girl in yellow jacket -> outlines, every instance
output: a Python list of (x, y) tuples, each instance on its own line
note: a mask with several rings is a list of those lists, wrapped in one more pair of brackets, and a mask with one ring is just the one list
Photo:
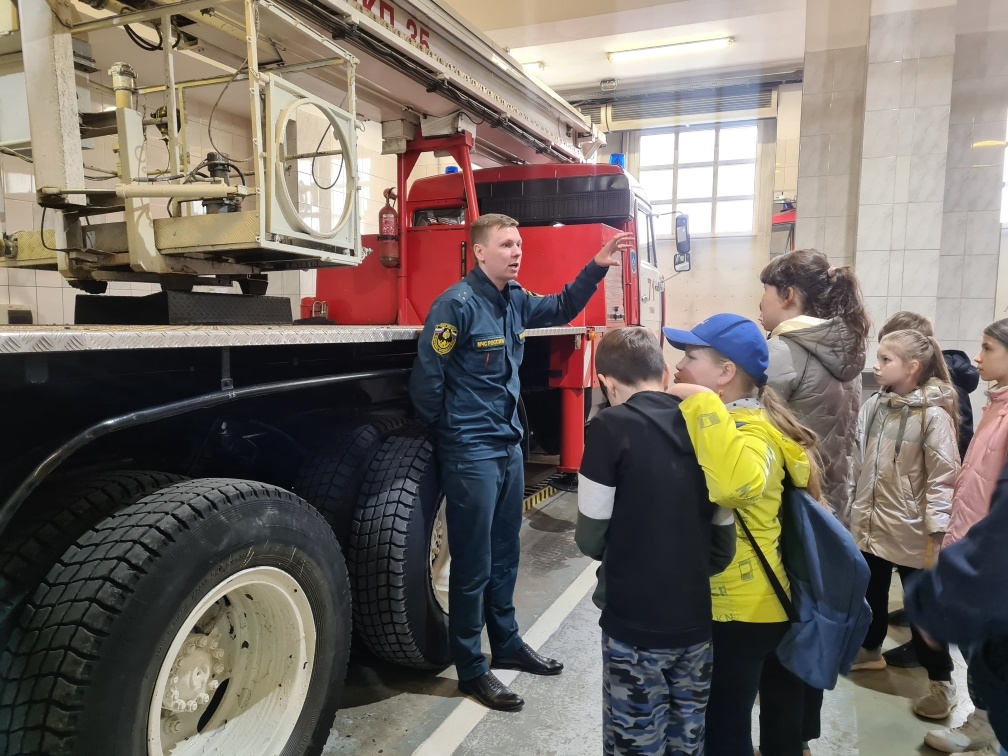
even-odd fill
[[(818, 498), (818, 480), (810, 454), (815, 445), (815, 434), (800, 425), (780, 398), (767, 388), (768, 343), (756, 323), (735, 314), (715, 315), (689, 331), (666, 328), (664, 332), (669, 343), (686, 354), (676, 367), (676, 385), (669, 390), (683, 399), (680, 406), (713, 502), (736, 510), (736, 517), (743, 519), (783, 587), (791, 594), (781, 557), (779, 513), (785, 475), (798, 487), (807, 487)], [(765, 663), (769, 662), (789, 625), (786, 614), (744, 530), (737, 526), (736, 556), (728, 569), (711, 580), (714, 660), (706, 722), (708, 756), (748, 756), (753, 753), (751, 716)], [(761, 692), (761, 756), (801, 756), (803, 683), (791, 674), (775, 675), (774, 686)]]

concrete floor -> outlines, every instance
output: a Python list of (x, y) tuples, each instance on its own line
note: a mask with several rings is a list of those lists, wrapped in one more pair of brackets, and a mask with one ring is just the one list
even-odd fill
[[(323, 756), (409, 756), (422, 747), (417, 756), (581, 756), (601, 751), (601, 678), (598, 611), (589, 599), (594, 582), (583, 575), (592, 563), (578, 552), (572, 538), (576, 509), (576, 495), (560, 494), (526, 516), (522, 532), (522, 561), (516, 597), (519, 622), (527, 638), (535, 625), (537, 633), (550, 632), (539, 650), (565, 662), (565, 673), (552, 679), (519, 674), (509, 685), (527, 701), (521, 713), (489, 712), (458, 695), (453, 668), (435, 675), (415, 673), (381, 664), (363, 652), (352, 655), (344, 697)], [(812, 745), (815, 756), (907, 756), (911, 754), (938, 754), (921, 744), (925, 731), (939, 725), (918, 720), (911, 712), (910, 701), (927, 687), (924, 670), (891, 670), (856, 673), (825, 695), (822, 738)], [(954, 652), (961, 707), (953, 713), (951, 724), (960, 723), (971, 710), (965, 687), (965, 666), (959, 654)], [(907, 630), (892, 629), (886, 646), (898, 645), (910, 637)], [(554, 633), (549, 622), (560, 610), (560, 620)], [(894, 580), (894, 606), (899, 604), (898, 580)], [(575, 582), (576, 596), (567, 590)], [(553, 603), (564, 604), (548, 611)]]

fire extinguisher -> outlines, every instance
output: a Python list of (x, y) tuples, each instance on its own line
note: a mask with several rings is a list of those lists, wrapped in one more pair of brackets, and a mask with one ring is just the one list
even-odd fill
[(399, 232), (399, 216), (393, 205), (396, 199), (395, 189), (388, 188), (383, 191), (387, 202), (379, 212), (379, 231), (378, 236), (379, 258), (382, 265), (389, 268), (396, 268), (400, 265)]

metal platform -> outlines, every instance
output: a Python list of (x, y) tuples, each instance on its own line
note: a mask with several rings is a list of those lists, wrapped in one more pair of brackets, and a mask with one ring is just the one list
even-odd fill
[[(0, 354), (13, 354), (115, 350), (195, 348), (216, 348), (238, 346), (309, 344), (361, 344), (416, 340), (422, 329), (418, 326), (323, 326), (311, 325), (265, 326), (10, 326), (0, 329)], [(586, 334), (585, 327), (557, 327), (527, 330), (528, 337)]]

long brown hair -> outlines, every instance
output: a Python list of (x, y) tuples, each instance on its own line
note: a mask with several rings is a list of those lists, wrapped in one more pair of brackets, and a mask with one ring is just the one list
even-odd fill
[(760, 273), (760, 281), (765, 285), (774, 286), (782, 298), (787, 298), (797, 293), (804, 314), (823, 319), (841, 318), (863, 352), (871, 326), (863, 300), (858, 280), (852, 268), (848, 266), (833, 268), (825, 254), (813, 249), (802, 249), (781, 255), (770, 261)]
[(880, 341), (880, 346), (887, 345), (894, 349), (902, 359), (905, 364), (915, 360), (922, 366), (917, 382), (919, 388), (926, 384), (937, 385), (945, 390), (946, 397), (942, 405), (952, 419), (958, 442), (959, 425), (960, 419), (959, 415), (958, 396), (953, 384), (939, 344), (933, 336), (926, 336), (915, 330), (898, 330), (886, 334)]
[[(738, 369), (736, 374), (742, 382), (743, 390), (746, 394), (757, 398), (769, 421), (781, 434), (802, 446), (807, 455), (810, 468), (809, 480), (806, 489), (810, 495), (818, 501), (823, 502), (821, 483), (822, 466), (818, 451), (818, 438), (814, 431), (801, 424), (782, 397), (773, 389), (766, 385), (760, 385), (745, 371)], [(723, 365), (731, 360), (712, 348), (706, 348), (715, 364)]]

